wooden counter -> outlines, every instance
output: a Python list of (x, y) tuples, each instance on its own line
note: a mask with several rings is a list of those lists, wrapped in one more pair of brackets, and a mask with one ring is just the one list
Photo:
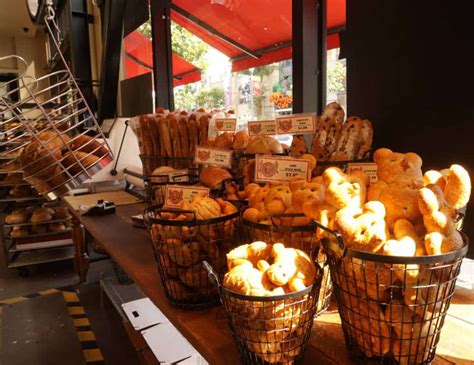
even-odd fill
[[(177, 309), (169, 305), (162, 287), (152, 249), (146, 230), (133, 228), (130, 216), (142, 213), (145, 204), (135, 204), (117, 208), (117, 214), (100, 217), (76, 217), (111, 256), (127, 273), (147, 296), (154, 302), (173, 324), (206, 359), (211, 364), (239, 364), (239, 357), (221, 306), (199, 311), (188, 311)], [(458, 288), (447, 316), (434, 364), (472, 364), (474, 357), (474, 304), (474, 297), (471, 291)], [(332, 307), (316, 320), (310, 342), (304, 358), (304, 364), (353, 364), (346, 350), (338, 312)]]

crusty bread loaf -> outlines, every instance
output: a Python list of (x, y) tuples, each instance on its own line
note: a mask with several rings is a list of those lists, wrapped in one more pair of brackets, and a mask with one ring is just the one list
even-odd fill
[(101, 159), (94, 155), (88, 155), (86, 152), (77, 151), (72, 153), (70, 152), (66, 153), (63, 158), (62, 162), (65, 168), (67, 168), (71, 175), (75, 175), (83, 172), (81, 165), (85, 168), (87, 168), (91, 166)]
[(159, 120), (160, 143), (161, 149), (161, 156), (164, 157), (173, 157), (173, 153), (171, 139), (170, 132), (168, 124), (168, 119), (161, 117)]
[(189, 141), (190, 145), (190, 156), (194, 156), (197, 144), (198, 146), (199, 144), (199, 132), (198, 123), (197, 123), (195, 118), (190, 117), (194, 115), (191, 115), (188, 120)]
[(200, 146), (206, 146), (206, 145), (208, 138), (209, 117), (210, 116), (204, 115), (200, 117), (199, 122), (199, 142)]
[(258, 135), (251, 138), (246, 148), (246, 153), (251, 154), (274, 154), (283, 153), (283, 149), (281, 144), (277, 140), (270, 136), (264, 135)]
[(21, 224), (26, 222), (28, 218), (28, 215), (25, 209), (19, 209), (14, 211), (10, 214), (5, 217), (5, 223), (8, 224)]
[(329, 159), (336, 149), (342, 130), (342, 124), (338, 122), (337, 118), (328, 118), (327, 136), (326, 141), (324, 149), (324, 158), (325, 160)]
[(368, 120), (363, 120), (361, 126), (359, 141), (359, 145), (358, 150), (355, 157), (357, 159), (362, 159), (366, 157), (369, 153), (373, 140), (373, 130), (372, 123)]
[(166, 117), (168, 118), (168, 122), (170, 133), (171, 140), (172, 144), (172, 148), (173, 152), (172, 157), (176, 157), (178, 158), (183, 157), (180, 138), (178, 124), (178, 122), (175, 115), (171, 114), (170, 114)]
[(246, 148), (249, 141), (249, 135), (247, 131), (240, 131), (235, 134), (233, 143), (232, 147), (236, 150), (242, 150)]
[(148, 120), (149, 120), (148, 116), (144, 115), (143, 115), (139, 117), (139, 122), (142, 138), (142, 148), (143, 154), (148, 155), (152, 155), (153, 153), (153, 143), (149, 132), (148, 125)]
[(349, 117), (343, 126), (336, 150), (332, 156), (331, 160), (339, 161), (344, 160), (353, 160), (357, 151), (359, 144), (360, 133), (362, 125), (362, 120), (357, 117)]
[(312, 154), (319, 160), (325, 160), (325, 147), (327, 136), (328, 129), (329, 125), (328, 118), (323, 116), (319, 116), (317, 120), (317, 124), (315, 133), (312, 142)]
[(160, 147), (160, 142), (159, 127), (158, 118), (156, 117), (150, 117), (148, 120), (148, 128), (153, 147), (153, 150), (152, 155), (155, 156), (160, 156), (161, 152)]
[(218, 135), (214, 142), (214, 147), (216, 148), (225, 149), (229, 150), (232, 149), (233, 141), (233, 133), (227, 132), (225, 132)]

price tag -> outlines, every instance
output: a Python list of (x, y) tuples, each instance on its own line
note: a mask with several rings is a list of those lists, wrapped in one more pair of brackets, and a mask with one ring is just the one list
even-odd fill
[(267, 120), (263, 121), (249, 121), (248, 124), (248, 132), (250, 136), (259, 135), (275, 135), (276, 133), (276, 121), (274, 120)]
[(277, 128), (277, 134), (310, 134), (315, 132), (316, 116), (315, 114), (297, 114), (295, 115), (282, 116), (276, 118)]
[(215, 128), (216, 132), (235, 132), (237, 127), (237, 119), (235, 118), (216, 118), (215, 121)]
[(262, 156), (256, 156), (255, 173), (255, 179), (257, 182), (282, 183), (290, 181), (295, 176), (301, 176), (309, 180), (310, 178), (310, 174), (309, 161), (304, 159), (298, 159), (286, 157)]
[(189, 182), (189, 174), (188, 170), (177, 170), (170, 172), (166, 173), (162, 173), (155, 175), (151, 175), (151, 177), (150, 181), (153, 183), (158, 183), (179, 182)]
[(199, 194), (209, 198), (209, 189), (204, 187), (191, 186), (175, 185), (167, 185), (165, 188), (165, 197), (164, 208), (181, 208), (183, 201), (188, 203), (192, 201), (193, 197)]
[(351, 174), (354, 170), (360, 170), (366, 173), (370, 178), (370, 183), (372, 184), (376, 182), (377, 182), (377, 165), (374, 163), (348, 163), (346, 171), (347, 174)]
[(194, 162), (197, 164), (212, 165), (221, 166), (226, 168), (230, 168), (231, 164), (232, 152), (228, 150), (216, 149), (217, 148), (201, 147), (197, 146), (196, 149)]

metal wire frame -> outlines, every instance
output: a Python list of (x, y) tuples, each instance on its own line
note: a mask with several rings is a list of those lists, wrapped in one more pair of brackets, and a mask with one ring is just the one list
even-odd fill
[(243, 363), (248, 364), (290, 363), (296, 364), (301, 363), (304, 352), (308, 344), (316, 312), (322, 276), (322, 269), (318, 267), (317, 282), (301, 291), (277, 296), (249, 296), (236, 293), (223, 287), (220, 283), (219, 277), (206, 261), (204, 265), (209, 274), (210, 280), (217, 286), (221, 303), (224, 308), (226, 317)]
[[(23, 75), (16, 79), (9, 82), (9, 87), (18, 82), (18, 87), (10, 87), (10, 91), (0, 98), (0, 129), (7, 130), (7, 140), (0, 143), (0, 147), (7, 147), (0, 155), (9, 154), (22, 151), (30, 143), (35, 142), (43, 154), (38, 159), (34, 150), (30, 152), (31, 161), (25, 162), (21, 168), (25, 175), (25, 180), (32, 184), (41, 193), (50, 199), (54, 199), (91, 177), (114, 159), (106, 140), (95, 118), (73, 76), (61, 51), (59, 41), (55, 38), (52, 27), (58, 30), (51, 1), (46, 12), (45, 23), (63, 63), (64, 70), (53, 72), (37, 79)], [(85, 144), (75, 150), (71, 146), (81, 136), (86, 135), (87, 130), (78, 134), (79, 127), (89, 127), (86, 123), (92, 125), (98, 134)], [(64, 166), (63, 152), (69, 152), (74, 163)], [(42, 132), (51, 132), (52, 137), (47, 141), (40, 137)], [(79, 151), (83, 152), (85, 147), (88, 151), (79, 159), (74, 152)], [(13, 94), (21, 95), (18, 101), (13, 101)], [(27, 66), (26, 61), (17, 56), (10, 56), (18, 59)], [(28, 155), (24, 153), (19, 156), (27, 161)], [(94, 158), (92, 165), (89, 160), (93, 155), (99, 158)], [(33, 107), (25, 111), (25, 107), (32, 104)], [(103, 142), (98, 142), (97, 138), (101, 138)], [(101, 149), (106, 147), (106, 153)], [(43, 169), (42, 164), (47, 165)], [(99, 150), (101, 154), (97, 156)]]
[[(163, 209), (155, 205), (146, 209), (144, 213), (145, 224), (148, 228), (160, 276), (168, 301), (174, 306), (185, 309), (201, 309), (218, 304), (218, 295), (216, 287), (209, 281), (207, 273), (200, 263), (204, 260), (211, 262), (222, 278), (226, 270), (226, 253), (239, 243), (239, 210), (235, 213), (221, 217), (204, 220), (197, 220), (194, 211), (187, 211), (172, 209)], [(172, 220), (167, 218), (169, 214), (185, 215), (190, 220)]]
[(456, 251), (442, 255), (406, 257), (390, 256), (358, 251), (346, 247), (340, 235), (332, 231), (334, 239), (323, 241), (327, 254), (347, 347), (359, 363), (402, 364), (429, 364), (433, 361), (445, 317), (455, 290), (455, 286), (462, 262), (468, 248), (468, 239), (464, 236), (465, 243), (464, 247)]
[(309, 255), (323, 271), (320, 294), (317, 309), (317, 316), (323, 313), (329, 306), (332, 292), (332, 284), (326, 255), (323, 251), (320, 241), (316, 234), (316, 230), (317, 226), (313, 223), (305, 225), (292, 225), (292, 219), (297, 218), (306, 217), (301, 213), (292, 213), (290, 214), (281, 214), (272, 216), (271, 219), (272, 224), (264, 224), (251, 222), (242, 218), (242, 229), (244, 237), (248, 242), (261, 241), (269, 243), (282, 243), (287, 247), (291, 247), (300, 249)]

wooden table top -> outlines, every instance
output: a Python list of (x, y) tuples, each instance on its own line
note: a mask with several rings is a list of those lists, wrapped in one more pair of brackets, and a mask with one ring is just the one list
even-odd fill
[[(96, 217), (77, 216), (89, 232), (127, 273), (140, 288), (169, 319), (173, 324), (206, 359), (211, 364), (239, 364), (239, 356), (224, 315), (223, 310), (220, 306), (205, 310), (195, 311), (188, 311), (175, 308), (168, 303), (161, 283), (151, 245), (146, 230), (133, 227), (130, 216), (142, 213), (145, 207), (144, 203), (118, 207), (115, 215)], [(474, 292), (458, 287), (448, 312), (434, 364), (473, 364), (474, 358)], [(326, 364), (337, 365), (353, 364), (346, 350), (339, 316), (335, 307), (330, 307), (328, 311), (317, 318), (304, 359), (304, 364)]]

